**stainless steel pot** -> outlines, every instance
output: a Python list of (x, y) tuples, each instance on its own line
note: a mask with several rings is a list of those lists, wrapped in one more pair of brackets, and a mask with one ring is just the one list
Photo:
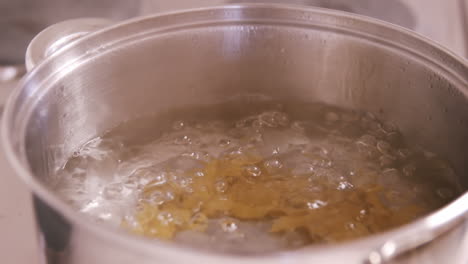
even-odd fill
[[(48, 188), (47, 180), (72, 152), (86, 141), (126, 120), (180, 106), (216, 103), (239, 94), (265, 94), (273, 98), (307, 101), (320, 101), (374, 112), (384, 119), (396, 123), (411, 141), (428, 147), (451, 161), (465, 190), (468, 186), (468, 64), (441, 47), (402, 28), (367, 18), (339, 12), (277, 5), (239, 5), (194, 10), (136, 19), (102, 29), (70, 44), (55, 46), (56, 52), (50, 49), (53, 28), (38, 36), (29, 48), (29, 72), (11, 97), (5, 110), (3, 124), (3, 141), (8, 157), (18, 173), (34, 192), (34, 202), (38, 231), (47, 263), (246, 263), (403, 263), (466, 263), (467, 233), (468, 193), (459, 197), (446, 207), (426, 217), (391, 231), (354, 241), (334, 245), (314, 246), (291, 252), (252, 256), (240, 256), (211, 253), (131, 236), (122, 231), (95, 224), (71, 209)], [(53, 54), (42, 63), (43, 55)], [(63, 41), (64, 36), (54, 38)]]

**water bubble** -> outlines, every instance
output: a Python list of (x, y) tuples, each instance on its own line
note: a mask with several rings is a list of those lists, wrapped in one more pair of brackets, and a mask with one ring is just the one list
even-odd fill
[(277, 159), (269, 159), (265, 161), (264, 160), (264, 164), (263, 162), (265, 169), (269, 172), (267, 173), (273, 174), (279, 171), (283, 166), (283, 164)]
[(360, 213), (355, 217), (355, 220), (359, 222), (363, 221), (368, 214), (369, 213), (366, 209), (362, 209), (358, 212)]
[(200, 177), (204, 177), (205, 175), (203, 171), (197, 171), (193, 174), (195, 174), (195, 176)]
[(165, 184), (167, 181), (167, 173), (165, 172), (161, 172), (157, 174), (152, 178), (152, 180), (146, 185), (149, 187), (157, 186)]
[(285, 126), (289, 124), (289, 118), (287, 114), (283, 112), (273, 112), (272, 115), (272, 121), (278, 125), (279, 126)]
[(242, 156), (244, 153), (244, 151), (242, 147), (237, 147), (232, 149), (231, 149), (227, 151), (227, 156), (233, 157)]
[(323, 158), (327, 158), (330, 153), (330, 151), (326, 148), (321, 146), (313, 145), (307, 145), (306, 147), (301, 150), (301, 153), (306, 155), (309, 156), (317, 156)]
[(121, 193), (123, 189), (123, 187), (122, 185), (118, 183), (113, 183), (115, 184), (111, 184), (105, 187), (103, 191), (103, 197), (110, 200), (119, 198)]
[(259, 131), (263, 126), (262, 121), (260, 120), (254, 120), (252, 123), (252, 127), (257, 131)]
[(397, 152), (398, 156), (403, 159), (405, 159), (409, 158), (412, 154), (412, 153), (409, 149), (403, 148), (404, 149), (399, 149)]
[(139, 223), (136, 218), (132, 215), (126, 215), (123, 217), (123, 221), (126, 225), (127, 226), (134, 229), (139, 227)]
[(412, 174), (414, 174), (416, 170), (416, 166), (412, 163), (405, 165), (402, 170), (403, 174), (407, 177), (410, 177), (414, 175)]
[(70, 173), (70, 176), (71, 178), (80, 182), (84, 181), (86, 178), (86, 170), (82, 168), (78, 167), (74, 167)]
[(202, 228), (206, 226), (208, 222), (208, 219), (206, 215), (202, 213), (195, 213), (192, 217), (190, 221), (191, 224), (194, 225), (202, 227)]
[(191, 140), (190, 136), (186, 135), (183, 135), (178, 137), (174, 140), (174, 144), (179, 145), (187, 145), (192, 143), (192, 138)]
[(354, 187), (350, 182), (346, 181), (341, 181), (338, 183), (337, 190), (345, 190), (350, 189)]
[(291, 173), (294, 175), (305, 175), (313, 173), (315, 170), (315, 166), (309, 163), (299, 163), (296, 167), (295, 165), (291, 171)]
[(277, 147), (272, 150), (272, 155), (276, 155), (280, 153), (280, 149)]
[(206, 151), (194, 151), (190, 152), (186, 152), (180, 155), (183, 157), (189, 157), (193, 159), (201, 161), (205, 161), (205, 162), (210, 160), (210, 154)]
[(348, 222), (346, 225), (346, 229), (350, 230), (354, 230), (356, 227), (355, 223), (351, 222)]
[(131, 175), (123, 182), (123, 186), (129, 189), (137, 189), (135, 188), (139, 187), (139, 179), (136, 177), (130, 177), (133, 175)]
[(187, 189), (187, 187), (193, 183), (193, 179), (191, 178), (180, 177), (176, 180), (176, 184), (183, 189)]
[(170, 201), (174, 199), (175, 198), (174, 193), (170, 191), (166, 191), (165, 193), (165, 197), (167, 201)]
[(306, 126), (306, 122), (300, 121), (293, 121), (291, 125), (291, 129), (292, 129), (299, 132), (304, 132)]
[(370, 145), (367, 144), (361, 141), (357, 141), (356, 143), (356, 147), (359, 153), (360, 153), (369, 158), (372, 158), (376, 156), (378, 152), (376, 151), (378, 151), (374, 146)]
[(173, 130), (181, 130), (186, 127), (186, 125), (183, 121), (179, 120), (177, 121), (175, 121), (172, 126)]
[(391, 149), (392, 149), (391, 145), (387, 142), (381, 140), (379, 141), (378, 141), (376, 146), (380, 153), (387, 155), (391, 155)]
[(387, 168), (382, 171), (383, 176), (388, 177), (394, 178), (396, 179), (400, 177), (400, 174), (398, 170), (394, 168)]
[(100, 220), (106, 221), (111, 219), (115, 216), (112, 213), (108, 212), (102, 212), (98, 214), (97, 218)]
[(148, 203), (157, 205), (161, 204), (165, 202), (165, 193), (161, 191), (152, 191), (150, 194), (145, 197), (140, 199), (140, 201), (143, 201)]
[(238, 226), (236, 222), (231, 220), (223, 220), (221, 223), (221, 227), (224, 232), (230, 233), (234, 232), (238, 230)]
[(260, 115), (258, 120), (260, 126), (275, 127), (281, 127), (285, 126), (289, 123), (289, 119), (288, 117), (285, 113), (273, 111), (271, 112), (266, 112)]
[(255, 134), (251, 136), (248, 142), (249, 145), (253, 145), (262, 144), (263, 142), (263, 138), (262, 134), (258, 133), (255, 133)]
[(394, 133), (398, 132), (397, 126), (395, 124), (386, 122), (388, 123), (379, 124), (379, 128), (385, 133), (387, 134)]
[(162, 212), (157, 215), (157, 218), (160, 222), (161, 223), (165, 225), (169, 225), (170, 223), (174, 221), (174, 219), (171, 213), (166, 212)]
[(220, 180), (215, 183), (215, 187), (216, 191), (220, 193), (224, 193), (226, 192), (228, 188), (228, 184), (224, 181)]
[(153, 171), (152, 172), (151, 167), (137, 167), (133, 172), (131, 175), (132, 177), (139, 178), (144, 178), (152, 175)]
[(365, 134), (358, 139), (357, 143), (359, 143), (370, 146), (376, 146), (377, 142), (377, 140), (374, 136)]
[(310, 178), (309, 176), (309, 181), (313, 182), (314, 181), (318, 179), (324, 180), (327, 181), (333, 181), (336, 176), (335, 171), (331, 169), (327, 168), (324, 168), (318, 167), (313, 169), (313, 174)]
[(236, 122), (235, 123), (235, 127), (238, 128), (243, 128), (247, 127), (248, 120), (247, 119), (244, 119), (240, 120)]
[(399, 182), (400, 182), (401, 176), (400, 172), (397, 169), (393, 168), (388, 168), (382, 171), (381, 181), (384, 185), (389, 186), (393, 186)]
[(311, 202), (307, 202), (307, 207), (310, 209), (318, 209), (327, 205), (328, 203), (324, 201), (320, 200), (315, 200)]
[(222, 147), (226, 147), (230, 145), (231, 144), (231, 140), (227, 139), (222, 139), (220, 140), (219, 141), (219, 145)]
[(449, 188), (444, 187), (436, 190), (436, 194), (439, 195), (437, 196), (444, 200), (448, 200), (454, 197), (454, 192)]
[(333, 164), (333, 162), (331, 160), (322, 158), (314, 158), (316, 159), (312, 159), (310, 163), (313, 167), (331, 168)]
[(249, 165), (244, 168), (246, 173), (247, 173), (248, 176), (256, 177), (260, 176), (262, 172), (260, 168), (254, 165)]
[[(345, 112), (330, 108), (319, 107), (316, 112), (302, 109), (298, 112), (288, 105), (299, 118), (312, 118), (307, 121), (295, 120), (272, 104), (268, 104), (268, 110), (260, 113), (257, 104), (252, 110), (242, 109), (238, 114), (247, 114), (238, 121), (230, 119), (219, 121), (208, 120), (195, 121), (175, 121), (168, 131), (147, 144), (120, 147), (121, 137), (112, 147), (103, 142), (91, 144), (81, 152), (77, 152), (76, 164), (70, 161), (70, 167), (78, 166), (85, 169), (69, 176), (71, 170), (67, 168), (66, 180), (73, 179), (69, 184), (80, 183), (80, 188), (73, 188), (74, 199), (69, 199), (80, 210), (89, 202), (94, 217), (116, 222), (123, 219), (131, 229), (141, 229), (136, 220), (123, 216), (128, 212), (135, 212), (135, 202), (138, 212), (146, 214), (147, 208), (155, 210), (147, 215), (152, 220), (175, 224), (179, 221), (186, 225), (200, 225), (200, 231), (205, 231), (210, 220), (208, 233), (199, 235), (218, 242), (217, 237), (211, 237), (211, 231), (216, 231), (216, 236), (221, 233), (220, 221), (219, 217), (236, 215), (220, 208), (216, 219), (209, 219), (202, 213), (209, 200), (185, 202), (187, 197), (198, 199), (196, 193), (206, 193), (229, 203), (231, 198), (241, 196), (244, 190), (235, 184), (247, 182), (252, 186), (259, 184), (259, 192), (242, 198), (254, 204), (253, 197), (258, 194), (260, 202), (273, 200), (271, 190), (281, 185), (281, 198), (273, 203), (306, 213), (315, 214), (314, 210), (328, 210), (342, 199), (354, 203), (349, 209), (350, 218), (340, 224), (342, 229), (347, 228), (354, 231), (346, 232), (357, 234), (375, 212), (364, 209), (373, 207), (360, 197), (354, 197), (350, 190), (375, 192), (382, 205), (397, 209), (409, 199), (430, 198), (427, 202), (444, 202), (457, 194), (455, 188), (444, 190), (445, 184), (432, 188), (425, 182), (421, 183), (422, 188), (413, 187), (413, 181), (403, 178), (404, 172), (413, 171), (403, 165), (413, 163), (418, 166), (431, 162), (435, 171), (431, 172), (445, 178), (448, 173), (455, 178), (455, 174), (431, 157), (424, 159), (420, 150), (412, 152), (404, 148), (404, 141), (395, 126), (379, 122), (372, 116), (364, 115), (360, 112)], [(99, 163), (109, 159), (117, 169), (110, 171), (105, 179), (99, 175), (99, 182), (90, 185), (98, 187), (99, 201), (89, 199), (89, 173), (86, 169), (89, 164)], [(239, 222), (225, 225), (222, 239), (233, 243), (232, 238), (242, 231), (248, 231), (250, 240), (251, 222), (267, 233), (272, 222), (269, 214), (266, 220)], [(234, 171), (236, 176), (241, 169), (241, 178), (217, 173), (225, 164)], [(117, 181), (122, 183), (122, 191), (103, 188)], [(160, 236), (162, 229), (147, 228), (145, 234)], [(110, 202), (103, 200), (104, 196), (119, 197)], [(387, 198), (388, 189), (395, 190), (394, 197)], [(188, 213), (184, 216), (171, 209), (182, 209)], [(163, 211), (173, 213), (166, 217), (158, 214)], [(191, 208), (176, 208), (183, 204), (190, 204)], [(282, 212), (271, 210), (271, 218)], [(419, 170), (412, 173), (423, 173), (427, 170)], [(212, 230), (212, 223), (219, 229)], [(111, 152), (120, 152), (116, 156)], [(93, 148), (99, 149), (95, 154)]]

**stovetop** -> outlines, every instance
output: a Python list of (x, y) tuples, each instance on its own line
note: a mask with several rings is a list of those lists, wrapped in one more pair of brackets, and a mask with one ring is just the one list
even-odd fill
[[(468, 0), (360, 0), (259, 0), (255, 1), (229, 0), (189, 0), (167, 1), (135, 0), (130, 2), (126, 0), (83, 0), (79, 1), (65, 0), (0, 0), (0, 29), (3, 36), (0, 42), (0, 112), (9, 93), (16, 85), (20, 76), (24, 73), (23, 58), (27, 44), (35, 34), (48, 25), (70, 18), (95, 16), (110, 18), (116, 20), (162, 11), (222, 4), (230, 4), (244, 2), (259, 2), (292, 3), (336, 9), (365, 15), (391, 22), (415, 31), (441, 44), (460, 56), (468, 57)], [(0, 151), (0, 168), (2, 172), (0, 187), (0, 255), (3, 263), (25, 263), (34, 264), (38, 263), (38, 252), (29, 192), (17, 177), (5, 159), (4, 153)]]

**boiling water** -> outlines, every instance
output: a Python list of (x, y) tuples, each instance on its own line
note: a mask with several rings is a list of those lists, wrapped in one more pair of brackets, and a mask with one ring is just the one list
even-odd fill
[(395, 125), (380, 122), (372, 114), (350, 111), (319, 104), (298, 105), (262, 104), (249, 103), (245, 105), (217, 106), (174, 112), (163, 117), (145, 118), (123, 124), (114, 130), (87, 143), (73, 155), (58, 173), (54, 187), (69, 204), (84, 214), (96, 220), (120, 227), (133, 233), (221, 251), (241, 253), (253, 253), (295, 248), (314, 243), (327, 243), (351, 239), (375, 233), (406, 223), (443, 205), (457, 195), (457, 189), (451, 181), (455, 177), (451, 168), (434, 154), (415, 148), (409, 149)]

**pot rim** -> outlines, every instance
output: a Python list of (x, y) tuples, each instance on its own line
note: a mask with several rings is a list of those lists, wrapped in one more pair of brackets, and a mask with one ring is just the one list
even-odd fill
[[(15, 121), (14, 113), (25, 106), (18, 106), (17, 102), (24, 87), (40, 71), (45, 71), (46, 65), (51, 63), (62, 54), (76, 46), (104, 33), (116, 31), (125, 26), (138, 24), (147, 21), (166, 18), (173, 16), (187, 16), (196, 13), (210, 12), (214, 14), (227, 10), (270, 9), (279, 11), (284, 10), (299, 11), (311, 16), (320, 15), (332, 18), (343, 19), (375, 27), (381, 30), (401, 34), (407, 39), (417, 41), (436, 51), (438, 55), (451, 61), (464, 72), (468, 70), (468, 62), (444, 47), (416, 33), (399, 26), (375, 19), (346, 12), (313, 7), (305, 7), (296, 5), (276, 4), (240, 4), (232, 5), (190, 9), (164, 13), (131, 19), (100, 30), (80, 40), (47, 59), (21, 80), (19, 84), (10, 97), (6, 105), (2, 122), (2, 140), (6, 153), (7, 158), (15, 171), (28, 186), (33, 193), (67, 219), (70, 223), (103, 239), (120, 245), (145, 255), (171, 258), (175, 255), (182, 258), (191, 259), (196, 258), (200, 261), (216, 261), (220, 263), (251, 263), (275, 263), (284, 262), (283, 258), (287, 256), (289, 260), (303, 261), (312, 255), (326, 260), (338, 250), (351, 249), (353, 255), (366, 259), (370, 253), (376, 250), (380, 253), (389, 242), (404, 240), (431, 231), (436, 236), (459, 223), (468, 212), (468, 196), (466, 192), (446, 206), (426, 216), (402, 226), (385, 232), (346, 242), (329, 245), (311, 245), (297, 250), (246, 256), (233, 255), (196, 249), (174, 243), (166, 243), (130, 234), (122, 230), (106, 225), (97, 225), (69, 206), (50, 190), (29, 171), (25, 157), (24, 142), (20, 142), (24, 136), (24, 129), (19, 133), (12, 130), (16, 122), (26, 123), (27, 120)], [(454, 65), (441, 65), (440, 59), (429, 60), (462, 79), (462, 84), (457, 87), (462, 94), (468, 98), (468, 88), (466, 77), (453, 72)], [(216, 21), (222, 22), (223, 19), (215, 17)], [(416, 54), (425, 58), (424, 54)], [(397, 51), (402, 47), (396, 46)]]

